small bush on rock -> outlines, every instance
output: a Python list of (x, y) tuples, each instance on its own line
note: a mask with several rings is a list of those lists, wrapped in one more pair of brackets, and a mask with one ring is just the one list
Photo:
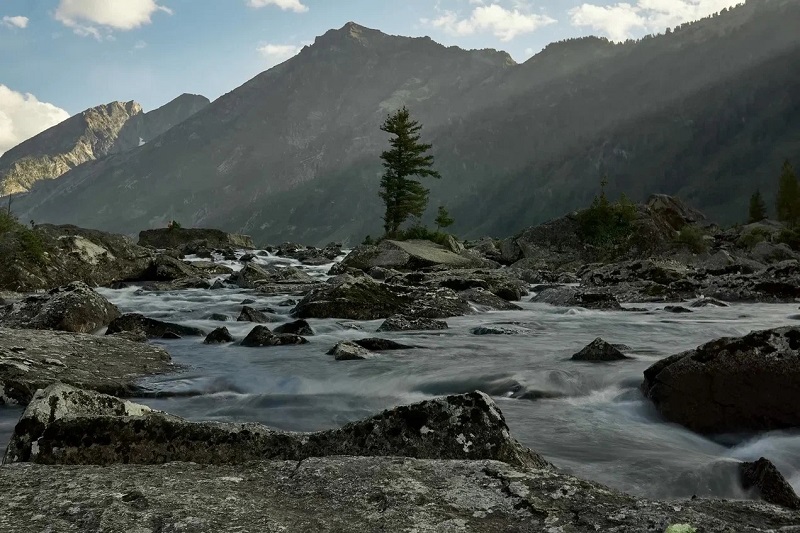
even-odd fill
[(680, 231), (675, 241), (680, 245), (684, 246), (694, 253), (698, 254), (706, 252), (708, 249), (708, 245), (706, 241), (704, 232), (696, 226), (686, 225)]
[(6, 255), (8, 259), (14, 260), (20, 256), (24, 259), (40, 264), (43, 264), (45, 260), (45, 249), (44, 244), (40, 235), (35, 229), (31, 229), (17, 221), (13, 215), (4, 212), (0, 214), (0, 237), (10, 236), (14, 245), (7, 249), (3, 249), (3, 255)]
[(749, 250), (753, 249), (758, 244), (762, 242), (770, 240), (770, 232), (763, 228), (755, 228), (740, 236), (736, 243), (737, 247)]

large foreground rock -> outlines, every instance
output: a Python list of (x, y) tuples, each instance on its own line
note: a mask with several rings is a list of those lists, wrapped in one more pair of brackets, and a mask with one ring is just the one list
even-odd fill
[(302, 532), (406, 532), (530, 533), (549, 532), (578, 533), (665, 533), (670, 525), (689, 524), (695, 529), (679, 529), (707, 533), (746, 533), (792, 531), (800, 519), (800, 514), (762, 503), (695, 500), (660, 502), (635, 498), (548, 468), (521, 469), (498, 461), (433, 460), (398, 457), (343, 457), (339, 456), (290, 461), (265, 461), (243, 465), (204, 465), (181, 463), (158, 465), (56, 466), (17, 464), (0, 468), (0, 530), (9, 533), (28, 533), (32, 531), (56, 531), (60, 533), (157, 531), (197, 533), (231, 531), (254, 533)]
[(666, 418), (701, 433), (748, 432), (800, 427), (800, 327), (786, 327), (754, 332), (739, 338), (723, 338), (659, 361), (644, 372), (643, 391)]
[(4, 310), (0, 306), (0, 326), (23, 329), (46, 329), (80, 333), (90, 333), (108, 325), (112, 321), (121, 315), (118, 309), (109, 301), (82, 282), (73, 282), (66, 286), (54, 289), (45, 294), (33, 295), (11, 305)]
[(742, 485), (745, 489), (754, 489), (760, 498), (770, 503), (795, 510), (800, 509), (800, 499), (792, 487), (771, 461), (762, 457), (754, 462), (745, 462), (740, 465), (740, 474)]
[(546, 467), (548, 463), (510, 437), (504, 417), (491, 398), (480, 392), (442, 398), (387, 410), (370, 418), (348, 424), (338, 429), (306, 434), (277, 431), (257, 424), (207, 423), (192, 422), (112, 397), (57, 384), (37, 393), (15, 428), (4, 462), (34, 462), (42, 464), (105, 464), (124, 463), (159, 464), (174, 461), (194, 462), (204, 464), (228, 464), (267, 459), (292, 460), (334, 455), (377, 456), (399, 456), (446, 459), (494, 459), (521, 466)]
[(255, 248), (252, 239), (248, 235), (233, 234), (214, 229), (190, 228), (164, 228), (142, 231), (139, 235), (139, 245), (160, 249), (177, 249), (189, 244), (201, 241), (209, 248), (225, 248), (230, 247), (250, 249)]
[(0, 329), (0, 404), (9, 403), (28, 404), (37, 389), (45, 388), (58, 381), (84, 388), (122, 396), (130, 395), (139, 390), (134, 381), (140, 377), (166, 371), (171, 368), (169, 353), (160, 348), (119, 338), (36, 330), (22, 330)]
[(148, 338), (173, 338), (187, 336), (205, 336), (205, 332), (197, 328), (172, 323), (164, 322), (154, 319), (149, 318), (137, 313), (129, 313), (120, 316), (109, 324), (106, 334), (109, 335), (125, 332), (133, 332), (142, 333)]

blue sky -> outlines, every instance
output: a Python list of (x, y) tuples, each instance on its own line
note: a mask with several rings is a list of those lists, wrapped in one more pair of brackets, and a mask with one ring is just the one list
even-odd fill
[(552, 41), (590, 34), (607, 36), (616, 40), (664, 31), (665, 27), (706, 16), (741, 0), (629, 0), (623, 3), (604, 0), (57, 0), (0, 0), (0, 154), (16, 143), (85, 108), (115, 100), (137, 100), (149, 111), (186, 92), (203, 94), (213, 100), (287, 57), (326, 31), (351, 21), (389, 33), (412, 36), (428, 35), (440, 43), (468, 48), (494, 48), (508, 51), (517, 61), (523, 61)]

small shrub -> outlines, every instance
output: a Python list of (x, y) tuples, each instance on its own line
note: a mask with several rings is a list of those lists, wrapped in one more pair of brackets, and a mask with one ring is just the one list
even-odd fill
[(783, 228), (778, 235), (776, 241), (787, 245), (794, 251), (800, 251), (800, 230), (787, 228)]
[(680, 231), (676, 238), (676, 242), (697, 254), (706, 252), (708, 249), (708, 245), (706, 241), (704, 232), (698, 227), (690, 225), (685, 225)]
[(600, 193), (593, 201), (590, 207), (578, 213), (579, 233), (581, 238), (586, 242), (609, 251), (619, 245), (633, 233), (633, 223), (637, 213), (635, 205), (623, 195), (617, 203), (611, 203), (604, 193)]
[(361, 244), (367, 246), (371, 246), (376, 244), (375, 240), (369, 235), (367, 235), (364, 239)]
[(16, 260), (16, 254), (20, 254), (29, 260), (39, 264), (44, 264), (45, 260), (45, 246), (39, 233), (18, 222), (14, 216), (4, 212), (0, 214), (0, 235), (12, 234), (17, 244), (13, 253), (15, 256), (8, 259)]
[(417, 224), (405, 230), (399, 230), (396, 236), (396, 240), (404, 241), (405, 240), (427, 240), (443, 246), (447, 246), (448, 234), (436, 231), (432, 231), (423, 225)]
[(771, 235), (769, 231), (764, 228), (754, 228), (740, 236), (736, 243), (737, 247), (748, 250), (752, 250), (755, 246), (761, 242), (768, 241)]

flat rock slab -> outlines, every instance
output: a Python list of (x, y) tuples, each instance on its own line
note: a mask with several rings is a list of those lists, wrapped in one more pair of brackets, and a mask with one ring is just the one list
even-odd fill
[(18, 464), (0, 469), (0, 530), (9, 533), (40, 531), (112, 533), (122, 531), (155, 532), (178, 531), (194, 533), (214, 531), (260, 532), (356, 532), (391, 531), (504, 533), (508, 532), (619, 533), (663, 533), (671, 525), (688, 524), (705, 533), (747, 533), (773, 531), (800, 523), (800, 514), (761, 503), (710, 501), (655, 502), (634, 498), (551, 469), (522, 470), (496, 461), (425, 460), (391, 457), (329, 457), (292, 461), (272, 461), (230, 466), (172, 463), (164, 465), (52, 466)]
[(28, 404), (37, 389), (44, 388), (58, 381), (78, 387), (115, 395), (129, 396), (136, 391), (135, 380), (141, 377), (166, 371), (171, 368), (169, 353), (160, 348), (115, 337), (37, 330), (16, 330), (0, 328), (0, 404), (9, 403)]

